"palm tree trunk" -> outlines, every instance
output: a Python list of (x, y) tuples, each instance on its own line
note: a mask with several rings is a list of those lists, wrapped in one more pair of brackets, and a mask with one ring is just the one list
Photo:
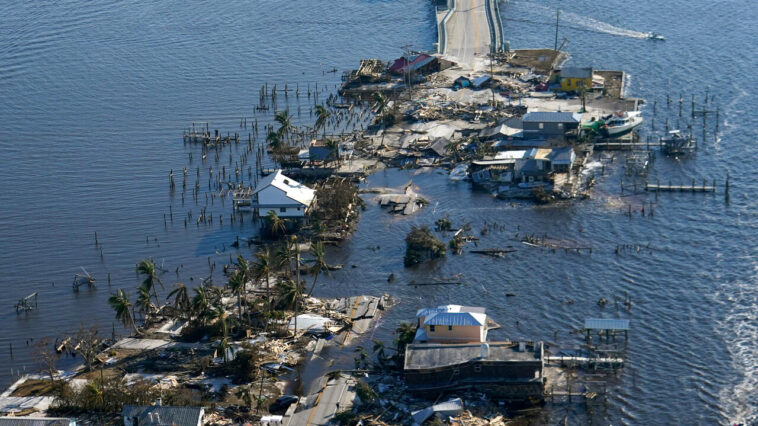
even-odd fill
[(266, 281), (267, 297), (267, 301), (269, 312), (270, 313), (272, 309), (271, 295), (270, 282), (270, 275), (268, 271), (266, 274)]
[(318, 277), (320, 272), (320, 268), (318, 268), (315, 275), (314, 280), (310, 289), (307, 295), (307, 297), (311, 297), (313, 291), (314, 291), (316, 283)]

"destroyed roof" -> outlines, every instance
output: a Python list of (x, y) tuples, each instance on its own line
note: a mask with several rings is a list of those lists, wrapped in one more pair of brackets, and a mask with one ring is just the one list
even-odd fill
[[(430, 369), (458, 365), (476, 360), (485, 359), (489, 361), (517, 362), (540, 361), (541, 351), (536, 352), (532, 349), (522, 352), (518, 351), (518, 343), (508, 342), (491, 342), (487, 343), (461, 344), (435, 344), (431, 343), (419, 344), (411, 344), (406, 347), (404, 370)], [(483, 353), (486, 357), (482, 357)]]
[(417, 317), (425, 317), (434, 314), (444, 312), (462, 312), (479, 313), (483, 314), (486, 313), (486, 308), (482, 307), (463, 306), (461, 305), (450, 304), (448, 305), (441, 305), (437, 307), (433, 308), (427, 308), (419, 309), (416, 314)]
[(547, 158), (554, 164), (570, 164), (575, 158), (575, 154), (572, 147), (564, 147), (560, 148), (554, 148)]
[(629, 330), (629, 319), (585, 319), (585, 329), (604, 330)]
[(481, 326), (486, 324), (486, 314), (481, 313), (459, 312), (439, 312), (426, 317), (424, 321), (424, 325), (456, 326)]
[(446, 149), (449, 143), (448, 139), (443, 137), (439, 137), (434, 140), (428, 147), (438, 155), (442, 157), (446, 154)]
[(505, 124), (500, 124), (500, 125), (484, 129), (478, 134), (482, 138), (489, 138), (496, 135), (508, 136), (512, 136), (522, 132), (522, 129), (512, 128)]
[(146, 425), (161, 425), (194, 426), (199, 425), (204, 413), (204, 408), (200, 407), (159, 406), (146, 406), (124, 405), (122, 412), (122, 416), (126, 418), (136, 418), (139, 420), (133, 424)]
[(562, 78), (592, 78), (593, 71), (591, 67), (566, 67), (560, 70), (560, 74)]
[(414, 424), (421, 425), (431, 416), (437, 414), (444, 418), (451, 416), (460, 414), (463, 409), (463, 402), (461, 398), (455, 398), (450, 400), (424, 408), (424, 409), (412, 412), (412, 416), (414, 420)]
[(471, 82), (474, 87), (478, 87), (486, 83), (491, 79), (491, 75), (484, 75), (474, 78)]
[(542, 139), (517, 139), (519, 140), (513, 139), (515, 140), (502, 140), (494, 142), (490, 145), (495, 149), (503, 147), (510, 148), (531, 148), (535, 147), (542, 148), (546, 148), (550, 147), (551, 143), (550, 141)]
[(402, 57), (395, 60), (389, 68), (390, 72), (404, 72), (408, 70), (408, 68), (413, 71), (418, 69), (435, 60), (437, 58), (423, 53), (416, 55), (410, 57), (410, 62), (407, 57)]
[(536, 159), (541, 160), (549, 159), (549, 157), (553, 150), (550, 148), (531, 148), (531, 150), (534, 150), (532, 158)]
[(523, 122), (562, 123), (579, 123), (581, 120), (581, 114), (576, 113), (556, 111), (552, 112), (535, 112), (528, 112), (523, 118)]
[(74, 419), (64, 418), (36, 417), (0, 417), (0, 426), (69, 426), (76, 423)]
[(358, 70), (356, 71), (356, 75), (359, 76), (376, 77), (380, 76), (385, 65), (381, 60), (377, 59), (362, 59), (360, 63)]
[(315, 196), (315, 191), (300, 183), (282, 174), (281, 168), (280, 169), (261, 180), (252, 194), (254, 195), (269, 186), (275, 187), (285, 192), (286, 196), (291, 199), (306, 206), (310, 204)]

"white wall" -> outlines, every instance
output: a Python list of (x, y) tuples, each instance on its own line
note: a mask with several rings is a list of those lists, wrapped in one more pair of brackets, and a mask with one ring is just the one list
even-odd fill
[[(273, 186), (269, 186), (258, 192), (258, 202), (261, 206), (259, 212), (260, 216), (265, 216), (269, 210), (273, 210), (279, 217), (303, 217), (306, 212), (306, 207), (286, 196), (286, 193), (280, 189)], [(287, 210), (282, 212), (282, 207)], [(272, 206), (270, 208), (266, 206)]]

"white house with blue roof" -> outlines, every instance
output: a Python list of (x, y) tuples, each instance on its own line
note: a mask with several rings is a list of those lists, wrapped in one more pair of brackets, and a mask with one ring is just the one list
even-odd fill
[(435, 308), (420, 309), (417, 313), (417, 330), (414, 343), (430, 342), (435, 343), (460, 343), (485, 342), (487, 337), (487, 319), (485, 308), (456, 305), (443, 305)]

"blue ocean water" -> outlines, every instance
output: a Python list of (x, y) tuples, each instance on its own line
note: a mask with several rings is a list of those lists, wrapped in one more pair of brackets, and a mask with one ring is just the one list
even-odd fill
[[(717, 194), (622, 194), (623, 153), (610, 162), (591, 199), (545, 207), (499, 201), (435, 172), (388, 171), (369, 177), (369, 186), (402, 186), (410, 180), (432, 204), (409, 219), (391, 216), (370, 202), (354, 237), (328, 254), (331, 262), (354, 266), (321, 279), (315, 295), (334, 296), (350, 293), (391, 293), (399, 302), (381, 321), (376, 336), (388, 338), (399, 321), (409, 320), (418, 307), (447, 303), (480, 304), (503, 326), (493, 337), (542, 339), (568, 346), (579, 342), (569, 331), (580, 327), (586, 317), (625, 317), (633, 321), (626, 369), (611, 382), (611, 398), (601, 411), (547, 406), (541, 421), (603, 424), (724, 423), (756, 415), (758, 376), (758, 292), (756, 172), (751, 164), (756, 136), (755, 101), (748, 78), (757, 63), (752, 50), (758, 9), (740, 1), (619, 2), (597, 4), (582, 0), (570, 4), (554, 1), (502, 3), (505, 33), (513, 48), (553, 47), (555, 10), (561, 8), (560, 41), (566, 36), (572, 64), (627, 71), (628, 95), (646, 99), (643, 109), (647, 123), (677, 122), (679, 95), (685, 99), (685, 113), (692, 93), (701, 106), (707, 93), (721, 112), (718, 135), (711, 120), (704, 139), (699, 119), (692, 125), (701, 145), (693, 159), (656, 158), (650, 177), (677, 182), (717, 179)], [(183, 218), (203, 207), (228, 218), (230, 206), (217, 199), (195, 201), (168, 187), (168, 172), (188, 167), (188, 185), (195, 186), (195, 167), (201, 167), (200, 185), (205, 193), (209, 167), (230, 169), (229, 152), (236, 162), (243, 148), (234, 146), (202, 162), (199, 148), (181, 143), (181, 131), (195, 122), (210, 122), (211, 129), (247, 134), (239, 120), (270, 122), (271, 113), (254, 111), (262, 84), (300, 88), (300, 97), (278, 98), (278, 107), (290, 109), (300, 123), (312, 124), (309, 107), (334, 92), (342, 70), (354, 67), (361, 58), (392, 59), (408, 44), (427, 50), (436, 39), (433, 7), (428, 1), (352, 1), (336, 3), (292, 2), (61, 2), (43, 5), (8, 1), (0, 6), (0, 139), (5, 149), (0, 159), (0, 268), (0, 318), (5, 324), (0, 340), (0, 383), (7, 384), (17, 374), (36, 369), (27, 349), (39, 338), (71, 333), (82, 324), (97, 324), (110, 334), (113, 315), (105, 300), (112, 290), (136, 286), (135, 262), (150, 255), (165, 267), (164, 281), (194, 283), (209, 274), (208, 261), (227, 262), (233, 237), (253, 235), (257, 226), (249, 222), (183, 226)], [(479, 246), (515, 245), (519, 251), (499, 261), (467, 253), (434, 263), (430, 268), (402, 268), (403, 238), (411, 225), (430, 224), (446, 214), (456, 223), (470, 221), (475, 230), (490, 226)], [(523, 246), (517, 240), (524, 234), (546, 235), (573, 244), (593, 247), (593, 254), (552, 253)], [(449, 288), (407, 286), (408, 281), (460, 274), (465, 285)], [(81, 266), (98, 278), (97, 288), (73, 293), (70, 282)], [(20, 297), (38, 290), (39, 310), (17, 315), (12, 306)], [(633, 299), (633, 310), (597, 306), (597, 299), (628, 295)], [(614, 254), (616, 245), (642, 245), (642, 251)], [(662, 33), (668, 40), (658, 43), (640, 37), (647, 32)], [(730, 203), (724, 201), (723, 181), (730, 174)], [(642, 205), (652, 201), (655, 215), (641, 215)]]

